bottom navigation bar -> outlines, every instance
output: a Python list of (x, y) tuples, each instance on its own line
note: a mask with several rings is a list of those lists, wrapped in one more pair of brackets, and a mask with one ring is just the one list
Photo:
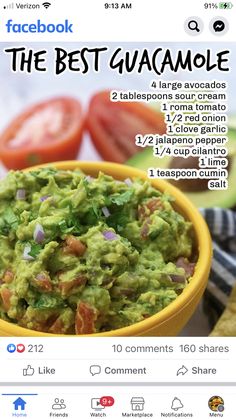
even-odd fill
[(48, 387), (44, 388), (42, 384), (37, 387), (6, 386), (0, 385), (0, 403), (1, 419), (18, 418), (22, 417), (31, 419), (64, 418), (75, 419), (82, 418), (105, 417), (113, 419), (129, 418), (192, 418), (199, 419), (215, 417), (221, 417), (227, 419), (232, 419), (235, 408), (235, 388), (213, 385), (208, 387), (192, 386), (166, 386), (148, 386), (139, 387), (135, 386), (96, 386), (87, 387), (83, 386)]

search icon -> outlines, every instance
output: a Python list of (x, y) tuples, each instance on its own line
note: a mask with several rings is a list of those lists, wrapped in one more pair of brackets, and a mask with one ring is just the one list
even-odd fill
[(188, 25), (189, 29), (194, 31), (195, 30), (198, 32), (200, 32), (200, 30), (198, 26), (198, 22), (195, 20), (190, 20), (188, 23)]
[(196, 16), (191, 16), (185, 20), (184, 26), (185, 32), (189, 35), (193, 36), (197, 36), (201, 34), (203, 32), (204, 24), (201, 18), (200, 18)]

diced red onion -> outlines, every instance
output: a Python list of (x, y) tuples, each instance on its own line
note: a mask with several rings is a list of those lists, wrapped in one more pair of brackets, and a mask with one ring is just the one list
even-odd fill
[(135, 292), (135, 290), (131, 288), (121, 288), (120, 290), (120, 294), (128, 297), (134, 296)]
[(102, 210), (103, 213), (106, 218), (110, 216), (111, 215), (109, 209), (107, 207), (103, 207)]
[(41, 197), (40, 196), (40, 201), (43, 202), (49, 198), (50, 196), (51, 195), (46, 195)]
[(132, 180), (130, 178), (126, 178), (124, 181), (124, 183), (128, 186), (132, 186), (133, 184)]
[(25, 200), (26, 196), (26, 192), (25, 189), (18, 189), (16, 193), (16, 200)]
[(189, 262), (187, 258), (181, 257), (180, 256), (176, 262), (176, 267), (180, 267), (184, 269), (188, 280), (189, 276), (190, 278), (194, 273), (195, 267), (195, 263)]
[(39, 273), (41, 274), (37, 274), (36, 277), (36, 279), (39, 281), (43, 281), (45, 278), (45, 274)]
[(89, 175), (85, 177), (85, 180), (89, 183), (91, 183), (92, 182), (94, 178)]
[(110, 231), (105, 231), (104, 230), (103, 235), (106, 240), (116, 240), (117, 238), (117, 236), (114, 232)]
[(31, 250), (31, 246), (30, 245), (26, 245), (28, 246), (25, 246), (23, 253), (23, 255), (22, 259), (28, 261), (30, 261), (35, 260), (33, 259), (35, 258), (30, 255), (29, 254)]
[(43, 242), (45, 238), (45, 233), (43, 228), (41, 224), (37, 223), (34, 231), (33, 237), (35, 242), (38, 243), (38, 244)]
[(186, 280), (184, 275), (172, 274), (170, 274), (169, 277), (171, 278), (172, 282), (179, 283), (185, 283)]

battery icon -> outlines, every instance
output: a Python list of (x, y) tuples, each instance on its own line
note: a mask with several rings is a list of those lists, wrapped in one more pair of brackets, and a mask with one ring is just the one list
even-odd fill
[(219, 9), (231, 9), (233, 6), (232, 2), (220, 2), (219, 5)]

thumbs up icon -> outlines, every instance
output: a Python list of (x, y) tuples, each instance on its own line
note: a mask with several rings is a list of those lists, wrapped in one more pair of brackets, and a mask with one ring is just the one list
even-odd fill
[(33, 367), (30, 366), (32, 365), (28, 365), (27, 368), (23, 369), (23, 376), (33, 376), (35, 371)]

